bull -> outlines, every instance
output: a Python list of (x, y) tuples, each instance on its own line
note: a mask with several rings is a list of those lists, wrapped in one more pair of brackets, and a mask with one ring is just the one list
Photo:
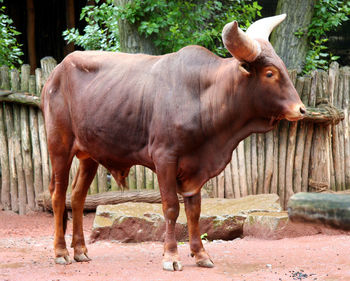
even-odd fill
[(175, 237), (175, 225), (179, 212), (178, 192), (183, 196), (188, 224), (190, 250), (198, 266), (213, 267), (213, 262), (201, 243), (199, 224), (201, 201), (200, 190), (204, 183), (221, 172), (229, 162), (233, 151), (241, 140), (253, 133), (262, 133), (273, 129), (278, 120), (285, 119), (295, 121), (303, 118), (306, 111), (288, 75), (287, 69), (267, 39), (274, 27), (284, 20), (285, 14), (262, 19), (253, 23), (245, 33), (238, 26), (236, 21), (229, 23), (224, 27), (222, 35), (223, 43), (233, 57), (222, 59), (201, 46), (188, 46), (174, 53), (158, 56), (97, 51), (77, 51), (67, 56), (52, 72), (42, 91), (42, 107), (47, 135), (48, 148), (52, 166), (52, 176), (49, 188), (51, 193), (55, 226), (54, 242), (55, 262), (59, 264), (71, 263), (64, 236), (67, 219), (65, 201), (70, 168), (74, 155), (79, 159), (79, 168), (72, 186), (73, 237), (71, 246), (74, 250), (74, 259), (79, 262), (89, 261), (82, 226), (83, 207), (88, 189), (100, 163), (108, 169), (119, 184), (124, 184), (130, 168), (137, 164), (146, 166), (157, 174), (166, 226), (162, 267), (166, 270), (182, 270)]

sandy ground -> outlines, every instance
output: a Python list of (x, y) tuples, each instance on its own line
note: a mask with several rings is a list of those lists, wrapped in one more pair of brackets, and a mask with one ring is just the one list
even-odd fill
[[(53, 261), (53, 218), (51, 214), (37, 213), (25, 216), (21, 216), (8, 212), (0, 212), (0, 280), (47, 280), (54, 281), (75, 280), (80, 281), (97, 280), (193, 280), (242, 280), (253, 281), (266, 280), (270, 281), (279, 280), (325, 280), (329, 281), (350, 280), (350, 236), (341, 234), (337, 235), (326, 235), (322, 234), (275, 240), (265, 240), (248, 237), (231, 241), (217, 241), (206, 243), (205, 246), (216, 266), (212, 269), (200, 268), (194, 265), (194, 260), (189, 255), (189, 244), (185, 243), (178, 245), (184, 268), (183, 272), (166, 272), (161, 269), (162, 249), (162, 243), (152, 242), (136, 244), (122, 244), (115, 241), (101, 241), (88, 245), (91, 262), (85, 263), (76, 263), (66, 266), (56, 265)], [(86, 237), (90, 235), (94, 214), (88, 214), (84, 220), (84, 229)], [(71, 222), (69, 222), (66, 238), (69, 246), (71, 239)]]

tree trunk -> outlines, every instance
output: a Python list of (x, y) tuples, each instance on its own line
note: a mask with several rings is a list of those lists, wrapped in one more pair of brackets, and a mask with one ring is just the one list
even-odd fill
[[(310, 24), (313, 14), (315, 0), (279, 0), (276, 10), (276, 14), (286, 13), (287, 17), (285, 21), (276, 28), (271, 37), (271, 42), (275, 49), (278, 55), (282, 58), (288, 69), (296, 69), (300, 73), (303, 68), (308, 48), (307, 36), (306, 36), (308, 25)], [(300, 38), (293, 34), (298, 31), (303, 31), (304, 35)]]
[[(75, 27), (75, 13), (74, 4), (74, 0), (66, 0), (66, 20), (67, 28), (70, 29)], [(64, 49), (64, 54), (67, 55), (75, 50), (74, 45), (74, 43), (70, 42), (72, 43), (67, 44)]]
[[(125, 20), (119, 20), (119, 24), (120, 44), (121, 50), (122, 52), (133, 53), (157, 54), (160, 54), (150, 37), (146, 37), (143, 35), (139, 34), (137, 24), (131, 24)], [(115, 4), (118, 6), (123, 6), (130, 2), (134, 0), (115, 0)]]
[(35, 37), (35, 12), (33, 0), (27, 0), (26, 5), (27, 3), (27, 37), (28, 49), (29, 61), (31, 68), (30, 72), (33, 74), (37, 66), (36, 56)]

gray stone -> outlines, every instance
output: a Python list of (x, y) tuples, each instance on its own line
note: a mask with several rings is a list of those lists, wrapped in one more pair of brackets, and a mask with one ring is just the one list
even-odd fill
[[(92, 241), (103, 239), (115, 240), (125, 242), (164, 241), (165, 225), (161, 204), (135, 203), (130, 202), (116, 205), (101, 205), (97, 207), (91, 238)], [(202, 200), (202, 208), (200, 220), (200, 229), (202, 234), (207, 232), (207, 239), (211, 240), (215, 240), (219, 239), (228, 240), (234, 239), (242, 235), (244, 222), (248, 215), (255, 212), (280, 212), (281, 208), (277, 194), (262, 194), (236, 199), (216, 199), (210, 198)], [(176, 237), (178, 241), (184, 241), (188, 240), (187, 222), (183, 204), (180, 204), (180, 214), (176, 226)]]
[(253, 236), (257, 238), (270, 239), (275, 239), (277, 234), (281, 233), (286, 226), (288, 222), (288, 212), (255, 212), (248, 215), (245, 221), (243, 229), (243, 236)]
[(288, 213), (292, 222), (305, 222), (323, 225), (344, 230), (350, 230), (350, 195), (346, 194), (317, 193), (308, 193), (302, 192), (293, 195), (290, 199), (288, 205)]

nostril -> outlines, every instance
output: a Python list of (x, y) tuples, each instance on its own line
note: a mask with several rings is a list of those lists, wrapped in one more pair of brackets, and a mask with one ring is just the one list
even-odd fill
[(300, 113), (304, 115), (306, 113), (306, 109), (304, 107), (300, 107)]

